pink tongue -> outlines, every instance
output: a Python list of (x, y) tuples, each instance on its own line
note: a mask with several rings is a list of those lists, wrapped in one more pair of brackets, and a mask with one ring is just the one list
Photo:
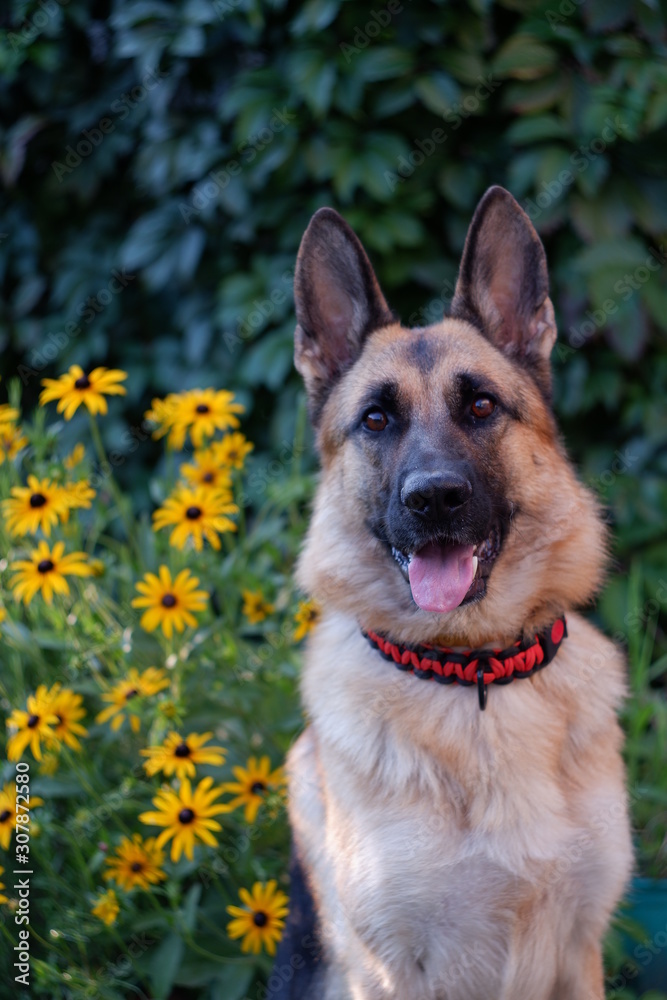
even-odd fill
[(473, 581), (473, 545), (457, 545), (445, 546), (435, 543), (431, 543), (412, 556), (409, 565), (409, 580), (414, 601), (423, 610), (444, 613), (452, 610), (460, 605)]

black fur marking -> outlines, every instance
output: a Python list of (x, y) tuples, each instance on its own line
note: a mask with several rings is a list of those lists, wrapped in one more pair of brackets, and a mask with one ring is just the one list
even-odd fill
[[(315, 904), (296, 848), (293, 843), (289, 869), (290, 879), (289, 910), (284, 933), (278, 948), (274, 966), (269, 982), (271, 1000), (322, 1000), (326, 963), (323, 959)], [(280, 984), (276, 991), (273, 986), (278, 980)]]
[(414, 339), (410, 342), (406, 350), (406, 358), (410, 363), (414, 364), (421, 373), (428, 374), (433, 370), (437, 360), (437, 351), (432, 340), (422, 334), (417, 334)]

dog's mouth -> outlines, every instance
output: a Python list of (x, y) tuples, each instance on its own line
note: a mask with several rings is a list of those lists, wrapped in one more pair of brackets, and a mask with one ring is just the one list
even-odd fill
[(462, 605), (478, 601), (485, 595), (489, 576), (494, 563), (500, 552), (502, 539), (500, 529), (494, 528), (486, 538), (477, 544), (464, 544), (452, 541), (434, 540), (414, 552), (409, 554), (391, 546), (391, 552), (405, 578), (409, 582), (413, 599), (422, 610), (443, 613), (449, 612)]

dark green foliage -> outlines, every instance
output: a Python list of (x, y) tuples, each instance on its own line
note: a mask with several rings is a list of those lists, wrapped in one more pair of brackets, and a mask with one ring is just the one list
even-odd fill
[[(597, 612), (606, 629), (630, 647), (634, 700), (628, 712), (629, 750), (645, 859), (651, 871), (665, 873), (665, 778), (658, 771), (664, 758), (667, 459), (667, 49), (665, 27), (658, 3), (545, 0), (397, 2), (372, 7), (336, 0), (176, 0), (24, 1), (5, 4), (0, 42), (1, 176), (5, 190), (0, 256), (3, 376), (22, 375), (26, 402), (35, 401), (41, 375), (57, 375), (71, 363), (113, 365), (129, 370), (127, 417), (136, 427), (151, 396), (201, 384), (232, 388), (249, 407), (248, 435), (270, 454), (292, 441), (301, 388), (291, 368), (292, 332), (291, 270), (301, 234), (315, 208), (331, 203), (346, 216), (368, 249), (391, 306), (415, 326), (440, 317), (450, 298), (465, 233), (475, 203), (490, 183), (505, 184), (529, 212), (546, 244), (561, 338), (555, 353), (556, 405), (569, 447), (608, 509), (615, 533), (615, 570)], [(123, 424), (105, 426), (109, 451), (129, 452), (120, 474), (144, 497), (147, 471), (159, 453), (146, 443), (133, 454)]]

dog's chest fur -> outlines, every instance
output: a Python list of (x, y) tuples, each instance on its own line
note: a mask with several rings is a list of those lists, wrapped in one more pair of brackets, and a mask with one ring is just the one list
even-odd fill
[[(630, 856), (624, 807), (618, 805), (618, 728), (613, 712), (623, 692), (620, 668), (614, 648), (574, 615), (570, 623), (570, 640), (554, 663), (534, 679), (490, 690), (488, 711), (480, 714), (474, 689), (443, 687), (402, 674), (371, 650), (353, 621), (334, 614), (321, 623), (309, 650), (303, 693), (312, 724), (290, 755), (292, 820), (312, 878), (314, 897), (327, 900), (328, 922), (322, 933), (333, 960), (329, 997), (371, 1000), (453, 1000), (482, 996), (513, 997), (529, 981), (533, 1000), (551, 998), (562, 956), (546, 946), (543, 922), (547, 911), (554, 941), (571, 937), (580, 919), (603, 927), (627, 871)], [(581, 671), (593, 642), (607, 654), (595, 677)], [(597, 704), (579, 708), (586, 688)], [(586, 766), (595, 757), (595, 772)]]

